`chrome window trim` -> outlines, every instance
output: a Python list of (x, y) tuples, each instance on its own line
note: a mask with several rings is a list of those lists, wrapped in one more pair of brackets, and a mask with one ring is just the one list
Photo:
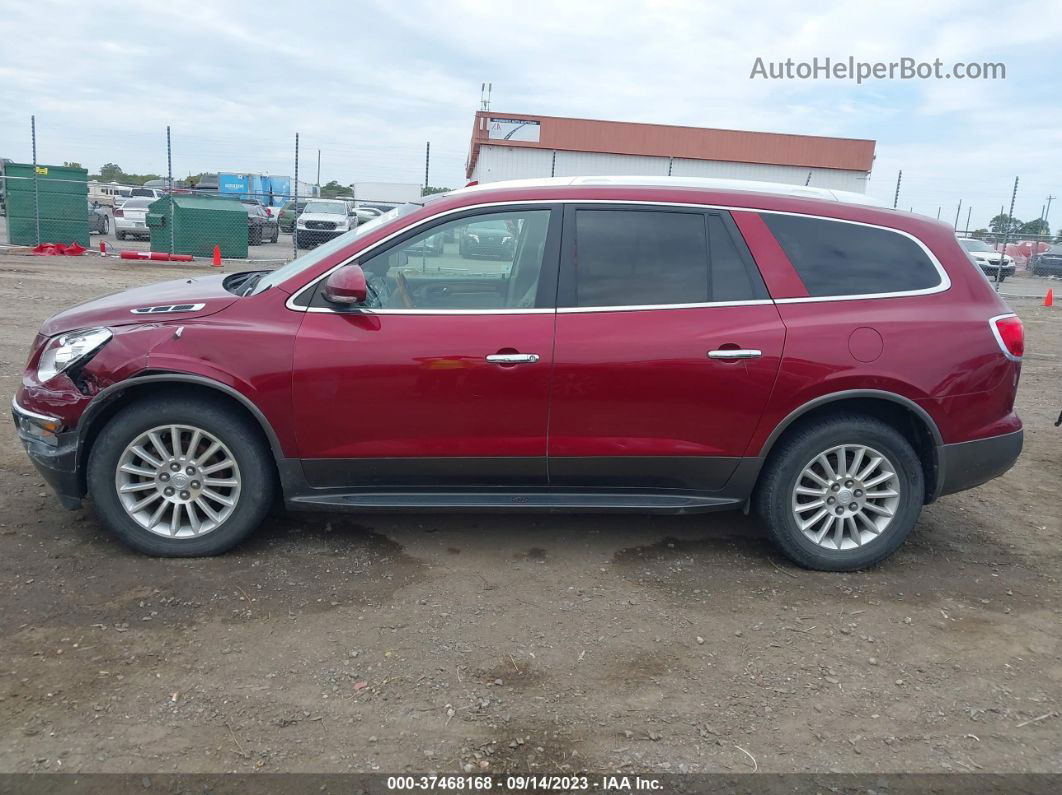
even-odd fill
[(774, 302), (770, 299), (751, 299), (746, 301), (726, 301), (670, 304), (628, 305), (592, 307), (560, 307), (555, 311), (559, 314), (576, 314), (596, 312), (613, 312), (655, 310), (667, 310), (745, 306), (770, 305)]
[(882, 225), (837, 218), (810, 212), (776, 211), (744, 206), (644, 200), (568, 198), (542, 198), (538, 199), (504, 201), (462, 206), (426, 218), (411, 226), (403, 227), (335, 265), (299, 288), (295, 289), (285, 303), (286, 308), (298, 312), (333, 314), (349, 314), (349, 312), (322, 307), (301, 306), (294, 303), (303, 293), (313, 289), (320, 280), (325, 279), (333, 272), (372, 252), (397, 237), (454, 214), (483, 209), (550, 204), (602, 204), (673, 207), (806, 217), (879, 229), (905, 236), (917, 244), (933, 264), (941, 281), (934, 287), (917, 290), (866, 294), (769, 299), (756, 299), (747, 301), (654, 305), (590, 307), (460, 310), (426, 309), (361, 309), (366, 314), (438, 315), (578, 313), (587, 312), (626, 311), (756, 305), (773, 303), (778, 304), (827, 302), (903, 297), (935, 294), (951, 289), (951, 280), (940, 261), (921, 240), (906, 231)]
[[(761, 210), (750, 210), (762, 214), (767, 214), (808, 217), (820, 220), (837, 222), (884, 230), (909, 238), (921, 249), (934, 267), (941, 282), (936, 286), (915, 290), (831, 296), (812, 296), (774, 299), (776, 304), (786, 304), (843, 301), (901, 297), (936, 294), (950, 289), (951, 281), (947, 272), (932, 251), (919, 239), (906, 231), (890, 227), (845, 219), (841, 219), (809, 213), (800, 213), (785, 211)], [(799, 274), (793, 264), (793, 269), (799, 279)]]

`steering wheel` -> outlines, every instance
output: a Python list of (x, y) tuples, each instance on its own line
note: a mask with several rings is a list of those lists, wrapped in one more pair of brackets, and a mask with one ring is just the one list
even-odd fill
[(402, 271), (397, 271), (395, 275), (396, 287), (403, 304), (407, 308), (414, 308), (414, 304), (405, 275)]

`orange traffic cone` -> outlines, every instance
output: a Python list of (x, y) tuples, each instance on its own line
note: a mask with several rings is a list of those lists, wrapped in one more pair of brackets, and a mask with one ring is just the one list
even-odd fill
[(213, 252), (212, 265), (214, 267), (221, 267), (221, 258), (220, 249), (219, 245), (215, 245)]
[(1052, 307), (1054, 302), (1053, 292), (1053, 288), (1050, 288), (1047, 292), (1044, 299), (1043, 306), (1046, 307)]

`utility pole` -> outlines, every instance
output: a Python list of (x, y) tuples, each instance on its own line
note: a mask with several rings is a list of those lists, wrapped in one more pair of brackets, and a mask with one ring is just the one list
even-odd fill
[(968, 214), (966, 228), (967, 233), (971, 232), (970, 231), (972, 211), (972, 206), (968, 206)]
[(175, 215), (173, 192), (172, 159), (171, 132), (170, 127), (168, 124), (166, 130), (167, 152), (167, 189), (169, 201), (170, 216), (169, 220), (170, 230), (170, 254), (175, 253), (175, 226), (173, 222)]
[(424, 188), (425, 192), (429, 186), (430, 152), (430, 140), (426, 144), (425, 168), (424, 179)]
[(296, 131), (295, 138), (294, 183), (293, 190), (293, 210), (295, 217), (292, 230), (293, 258), (298, 258), (298, 246), (297, 242), (298, 234), (298, 177), (299, 155), (299, 133)]
[(1043, 217), (1045, 222), (1047, 222), (1051, 207), (1052, 200), (1057, 197), (1052, 196), (1054, 195), (1049, 195), (1046, 200), (1046, 209)]
[(894, 201), (893, 208), (896, 209), (898, 204), (898, 199), (902, 177), (902, 170), (899, 170), (896, 185), (894, 197)]
[(938, 220), (940, 220), (941, 210), (942, 212), (942, 206), (938, 206), (937, 219)]
[(36, 228), (36, 244), (41, 244), (40, 229), (39, 192), (38, 176), (39, 172), (37, 162), (37, 153), (35, 123), (35, 115), (31, 115), (31, 134), (32, 156), (33, 161), (34, 213)]
[(1019, 181), (1019, 177), (1016, 177), (1013, 188), (1009, 214), (1005, 220), (1004, 232), (1004, 236), (1000, 253), (1001, 254), (999, 267), (997, 267), (995, 281), (995, 288), (998, 293), (1002, 266), (1006, 253), (1006, 248), (1009, 237), (1011, 224), (1013, 217), (1013, 213)]

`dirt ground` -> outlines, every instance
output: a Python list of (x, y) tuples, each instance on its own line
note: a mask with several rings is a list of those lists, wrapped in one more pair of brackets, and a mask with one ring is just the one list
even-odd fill
[[(0, 435), (0, 771), (208, 772), (241, 771), (388, 772), (743, 771), (1062, 771), (1062, 661), (1060, 657), (1062, 430), (1052, 426), (1062, 406), (1062, 306), (1046, 310), (1034, 299), (1013, 299), (1026, 325), (1028, 350), (1018, 401), (1026, 428), (1026, 452), (1006, 477), (928, 507), (906, 547), (883, 565), (863, 573), (833, 574), (799, 571), (778, 556), (751, 520), (736, 513), (696, 516), (295, 515), (274, 519), (248, 543), (223, 558), (157, 561), (126, 550), (104, 532), (90, 508), (64, 513), (28, 462), (10, 424)], [(40, 322), (58, 308), (102, 293), (195, 271), (93, 258), (70, 261), (0, 256), (0, 401), (15, 392), (28, 347)], [(1017, 277), (1003, 292), (1042, 296), (1044, 283)]]

